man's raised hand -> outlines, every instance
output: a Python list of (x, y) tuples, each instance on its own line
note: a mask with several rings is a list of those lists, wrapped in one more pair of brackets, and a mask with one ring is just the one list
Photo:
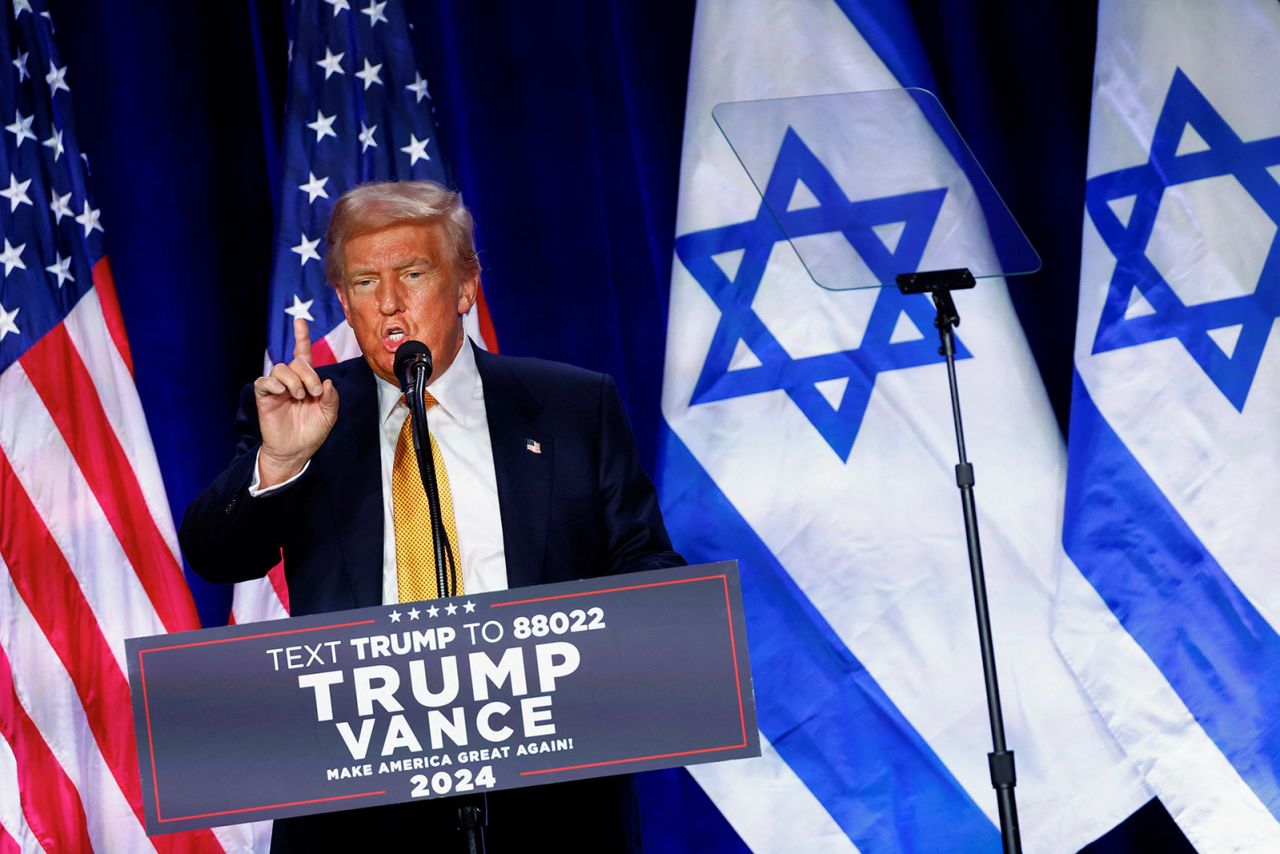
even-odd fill
[(339, 403), (338, 394), (331, 380), (321, 381), (311, 364), (311, 341), (306, 319), (294, 318), (295, 343), (293, 360), (288, 363), (276, 363), (266, 376), (258, 378), (254, 383), (255, 398), (262, 440), (258, 463), (260, 488), (267, 488), (289, 479), (300, 471), (324, 442), (336, 421)]

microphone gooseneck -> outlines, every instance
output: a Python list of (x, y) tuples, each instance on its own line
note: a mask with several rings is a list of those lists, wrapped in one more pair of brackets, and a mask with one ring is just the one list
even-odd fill
[(393, 370), (399, 382), (402, 392), (407, 393), (411, 390), (417, 371), (425, 368), (424, 384), (430, 377), (434, 367), (431, 353), (426, 344), (416, 340), (410, 340), (404, 342), (396, 351), (393, 364)]

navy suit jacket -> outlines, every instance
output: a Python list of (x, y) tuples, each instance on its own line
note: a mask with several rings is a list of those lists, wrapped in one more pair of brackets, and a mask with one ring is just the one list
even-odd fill
[[(645, 476), (613, 381), (606, 376), (556, 363), (495, 355), (476, 348), (475, 357), (482, 383), (495, 467), (509, 586), (514, 587), (684, 564), (669, 542), (651, 481)], [(337, 423), (301, 478), (281, 490), (255, 498), (248, 495), (260, 439), (252, 387), (244, 389), (236, 424), (240, 439), (235, 460), (188, 508), (179, 533), (184, 553), (193, 570), (212, 581), (233, 582), (262, 576), (284, 556), (292, 615), (381, 605), (383, 528), (376, 378), (362, 358), (318, 369), (319, 376), (333, 380), (340, 396)], [(489, 797), (489, 851), (528, 850), (531, 844), (559, 851), (637, 849), (638, 831), (626, 777), (495, 793)], [(455, 804), (448, 800), (276, 821), (273, 851), (374, 850), (452, 833)], [(539, 443), (541, 454), (527, 449), (529, 439)]]
[[(552, 362), (495, 355), (476, 348), (475, 357), (483, 388), (497, 483), (509, 587), (517, 587), (683, 564), (669, 543), (652, 484), (642, 470), (614, 383), (607, 376)], [(262, 576), (284, 556), (292, 614), (301, 615), (381, 604), (383, 527), (376, 379), (363, 358), (318, 369), (319, 376), (333, 380), (340, 398), (336, 424), (301, 479), (280, 491), (256, 498), (248, 495), (260, 439), (251, 385), (243, 392), (236, 424), (240, 438), (236, 460), (188, 508), (179, 534), (184, 552), (194, 571), (211, 580), (229, 583)], [(528, 450), (529, 439), (539, 443), (541, 454)]]

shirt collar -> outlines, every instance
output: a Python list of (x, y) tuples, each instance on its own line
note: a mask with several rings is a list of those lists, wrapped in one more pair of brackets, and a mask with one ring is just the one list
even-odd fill
[[(465, 337), (458, 353), (444, 374), (434, 378), (428, 384), (428, 390), (435, 398), (441, 410), (450, 418), (465, 427), (473, 425), (483, 413), (483, 396), (482, 387), (470, 339)], [(400, 403), (402, 392), (397, 385), (378, 378), (377, 385), (380, 419), (384, 423)]]

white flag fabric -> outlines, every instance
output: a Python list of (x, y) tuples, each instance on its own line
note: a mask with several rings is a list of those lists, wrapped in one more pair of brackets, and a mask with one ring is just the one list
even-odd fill
[[(884, 289), (829, 291), (812, 284), (711, 117), (717, 102), (922, 85), (929, 77), (903, 8), (849, 3), (715, 0), (699, 4), (694, 30), (663, 399), (666, 434), (659, 486), (674, 542), (690, 560), (740, 558), (764, 757), (690, 769), (746, 843), (757, 851), (995, 850), (1000, 840), (986, 756), (991, 746), (961, 513), (955, 483), (955, 446), (945, 375), (928, 299)], [(958, 370), (977, 494), (1007, 732), (1017, 758), (1020, 819), (1027, 850), (1072, 851), (1107, 831), (1150, 797), (1053, 644), (1051, 622), (1065, 462), (1061, 438), (1002, 282), (991, 279), (956, 297), (961, 315)], [(783, 128), (772, 143), (778, 156), (766, 183), (810, 210), (865, 198), (839, 181), (814, 140)], [(878, 232), (880, 263), (862, 258), (884, 282), (927, 261), (927, 248), (888, 221)], [(940, 235), (958, 224), (945, 203), (933, 229)]]
[(1274, 508), (1280, 489), (1280, 336), (1274, 333), (1280, 300), (1280, 5), (1266, 0), (1125, 2), (1101, 2), (1091, 123), (1064, 538), (1071, 566), (1060, 586), (1055, 637), (1114, 734), (1199, 851), (1280, 851), (1280, 587), (1274, 582), (1280, 539)]

